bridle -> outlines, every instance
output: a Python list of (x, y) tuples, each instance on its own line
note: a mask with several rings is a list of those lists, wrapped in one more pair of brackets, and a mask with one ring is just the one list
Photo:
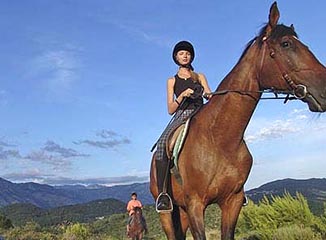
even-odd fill
[[(270, 45), (268, 41), (267, 41), (269, 37), (265, 36), (262, 39), (263, 48), (263, 52), (260, 65), (260, 73), (263, 67), (266, 56), (266, 47), (269, 51), (269, 55), (275, 62), (277, 67), (280, 72), (282, 77), (291, 89), (290, 91), (278, 90), (273, 88), (265, 90), (255, 91), (231, 90), (221, 90), (209, 93), (206, 93), (202, 96), (206, 97), (210, 95), (222, 95), (233, 92), (238, 93), (244, 95), (250, 95), (254, 93), (273, 93), (275, 97), (259, 97), (263, 100), (274, 99), (284, 99), (284, 104), (289, 100), (301, 100), (306, 98), (308, 93), (306, 85), (300, 84), (296, 84), (291, 78), (287, 71), (283, 66), (280, 61), (279, 57), (277, 57), (276, 51)], [(286, 95), (285, 97), (279, 97), (279, 94)], [(256, 42), (254, 41), (252, 45)]]
[[(282, 77), (290, 87), (292, 91), (291, 91), (293, 96), (297, 99), (300, 100), (305, 99), (308, 93), (307, 88), (305, 85), (301, 84), (296, 84), (291, 78), (287, 71), (280, 62), (279, 57), (277, 57), (275, 49), (272, 48), (267, 40), (268, 40), (268, 36), (263, 36), (262, 40), (264, 47), (267, 46), (269, 53), (270, 57), (274, 60), (282, 76)], [(263, 55), (262, 59), (261, 68), (262, 69), (265, 57), (266, 52), (265, 49), (263, 51)], [(280, 55), (281, 54), (277, 55), (280, 56)]]

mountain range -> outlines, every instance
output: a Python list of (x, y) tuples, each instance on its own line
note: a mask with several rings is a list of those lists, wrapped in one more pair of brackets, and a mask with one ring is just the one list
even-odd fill
[(79, 204), (101, 199), (113, 198), (121, 201), (125, 203), (129, 200), (132, 192), (137, 192), (143, 204), (151, 204), (155, 202), (149, 192), (149, 183), (136, 183), (128, 185), (123, 185), (108, 187), (96, 185), (96, 186), (71, 185), (63, 186), (52, 186), (44, 184), (30, 183), (14, 183), (1, 178), (0, 179), (0, 207), (18, 203), (30, 203), (37, 207), (46, 209), (69, 205)]
[(35, 222), (43, 226), (54, 226), (60, 224), (68, 224), (72, 222), (81, 222), (83, 223), (90, 222), (115, 214), (126, 213), (126, 205), (124, 202), (114, 199), (106, 199), (93, 201), (87, 203), (63, 206), (49, 209), (43, 209), (33, 205), (29, 203), (19, 203), (8, 205), (4, 207), (0, 208), (0, 212), (10, 219), (15, 226), (25, 225), (28, 222)]
[[(120, 201), (125, 204), (130, 198), (130, 194), (135, 191), (138, 195), (140, 200), (146, 205), (155, 203), (149, 191), (149, 183), (136, 183), (128, 185), (122, 185), (109, 187), (97, 185), (95, 186), (71, 185), (61, 186), (52, 186), (43, 184), (31, 183), (13, 183), (4, 179), (0, 178), (0, 207), (20, 203), (27, 203), (43, 209), (54, 208), (67, 205), (81, 204), (96, 200), (112, 198)], [(259, 187), (246, 192), (248, 197), (255, 202), (260, 201), (265, 194), (267, 197), (276, 196), (282, 196), (286, 191), (293, 195), (297, 192), (302, 193), (307, 199), (309, 204), (313, 205), (312, 210), (319, 211), (323, 206), (323, 202), (326, 202), (326, 178), (314, 178), (305, 180), (287, 179), (279, 180), (267, 183)]]
[(309, 179), (305, 179), (301, 180), (293, 179), (289, 179), (277, 180), (263, 185), (257, 188), (252, 189), (246, 192), (247, 196), (256, 203), (260, 201), (266, 195), (270, 200), (272, 196), (282, 196), (286, 192), (290, 193), (293, 196), (295, 196), (297, 192), (301, 193), (307, 200), (312, 211), (317, 214), (323, 213), (324, 207), (324, 203), (326, 203), (326, 178), (313, 178)]

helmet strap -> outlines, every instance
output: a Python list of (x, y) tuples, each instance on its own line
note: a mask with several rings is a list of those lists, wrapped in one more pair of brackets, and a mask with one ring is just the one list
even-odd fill
[(193, 65), (192, 67), (191, 63), (187, 64), (179, 64), (179, 67), (187, 68), (191, 70), (192, 72), (194, 70)]

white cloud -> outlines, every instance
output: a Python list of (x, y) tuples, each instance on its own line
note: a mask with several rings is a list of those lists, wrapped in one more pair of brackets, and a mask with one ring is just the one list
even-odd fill
[(16, 182), (29, 182), (44, 183), (44, 179), (54, 177), (54, 175), (50, 174), (44, 174), (44, 171), (43, 171), (38, 168), (32, 168), (23, 171), (17, 172), (13, 172), (2, 175), (2, 177), (8, 180)]
[(11, 160), (15, 159), (20, 158), (20, 154), (18, 150), (10, 149), (4, 149), (4, 148), (0, 146), (0, 160), (3, 161)]
[(291, 178), (298, 179), (317, 178), (321, 178), (325, 177), (326, 173), (324, 154), (322, 149), (318, 152), (313, 153), (310, 151), (305, 151), (294, 153), (293, 152), (289, 154), (285, 153), (278, 154), (265, 159), (263, 164), (254, 165), (251, 171), (250, 176), (246, 185), (247, 190), (260, 186), (265, 183), (273, 181), (277, 179)]
[(93, 185), (97, 184), (101, 185), (110, 186), (124, 184), (129, 184), (137, 182), (145, 182), (149, 181), (149, 177), (148, 176), (126, 175), (127, 176), (111, 177), (105, 177), (83, 178), (78, 178), (60, 177), (56, 177), (44, 179), (44, 182), (48, 184), (55, 185), (70, 185), (74, 184)]
[(45, 82), (47, 88), (51, 91), (56, 92), (60, 92), (68, 90), (73, 87), (74, 82), (78, 79), (78, 69), (80, 64), (75, 52), (71, 51), (63, 50), (50, 50), (42, 53), (33, 60), (32, 65), (32, 75), (40, 80)]
[(151, 42), (156, 44), (160, 46), (169, 47), (173, 44), (172, 40), (166, 38), (162, 36), (155, 36), (154, 34), (147, 30), (148, 31), (144, 30), (140, 25), (137, 26), (134, 22), (133, 24), (125, 22), (126, 23), (119, 22), (115, 22), (111, 21), (112, 24), (126, 32), (132, 36), (145, 42)]
[(10, 143), (6, 140), (4, 139), (0, 139), (0, 161), (2, 168), (7, 168), (11, 163), (12, 165), (13, 160), (16, 160), (21, 158), (20, 152), (16, 149), (13, 148), (18, 147), (14, 144)]
[(64, 168), (66, 169), (72, 165), (71, 160), (57, 155), (52, 155), (42, 150), (38, 150), (40, 151), (33, 151), (24, 157), (25, 159), (40, 163), (49, 165), (53, 167), (53, 170), (56, 170)]
[(259, 118), (253, 119), (249, 127), (245, 138), (249, 144), (254, 160), (254, 164), (245, 188), (249, 189), (253, 187), (257, 187), (262, 184), (276, 179), (291, 178), (302, 178), (325, 177), (326, 172), (324, 167), (325, 149), (323, 146), (324, 138), (326, 131), (326, 119), (324, 115), (314, 114), (305, 109), (296, 109), (286, 115), (279, 115), (277, 119), (273, 119)]
[(53, 141), (49, 140), (45, 143), (45, 146), (41, 149), (51, 153), (57, 154), (60, 156), (64, 158), (81, 157), (87, 157), (90, 155), (80, 153), (75, 150), (71, 148), (66, 148), (61, 146)]
[(3, 106), (8, 104), (8, 100), (7, 91), (3, 90), (0, 90), (0, 107), (1, 105)]
[(82, 178), (77, 178), (57, 176), (52, 174), (46, 174), (42, 171), (37, 168), (33, 168), (22, 172), (14, 172), (2, 175), (2, 177), (8, 180), (15, 182), (34, 182), (42, 184), (57, 185), (72, 185), (76, 184), (91, 185), (97, 185), (97, 184), (106, 186), (110, 186), (124, 184), (130, 184), (136, 182), (145, 182), (149, 181), (149, 176), (130, 175), (115, 177), (104, 177)]
[(307, 131), (317, 131), (326, 128), (325, 125), (326, 121), (324, 119), (320, 119), (320, 121), (311, 121), (308, 115), (308, 111), (304, 109), (295, 109), (289, 114), (279, 119), (269, 120), (270, 119), (257, 120), (253, 119), (245, 135), (245, 139), (248, 143), (252, 143), (265, 141), (282, 138), (296, 134), (303, 134)]
[(84, 140), (74, 141), (74, 144), (78, 145), (83, 144), (94, 147), (105, 149), (110, 149), (114, 148), (118, 146), (126, 145), (131, 143), (130, 139), (119, 134), (111, 130), (101, 129), (103, 130), (96, 132), (96, 136), (102, 138), (99, 140), (86, 139)]
[(0, 140), (0, 147), (16, 147), (16, 145), (8, 142), (7, 140), (1, 139)]
[(70, 168), (72, 164), (72, 160), (77, 158), (81, 158), (88, 157), (91, 155), (81, 153), (71, 148), (69, 148), (63, 147), (53, 141), (49, 140), (44, 144), (44, 147), (39, 150), (36, 150), (32, 151), (22, 158), (26, 160), (28, 160), (46, 165), (51, 166), (53, 170), (66, 170)]
[(110, 25), (116, 28), (129, 35), (133, 38), (140, 41), (148, 43), (153, 43), (159, 46), (171, 48), (170, 47), (176, 41), (168, 36), (164, 36), (161, 34), (155, 34), (155, 30), (159, 27), (153, 23), (146, 22), (141, 20), (137, 21), (135, 19), (131, 21), (127, 19), (116, 16), (109, 11), (104, 14), (93, 15), (97, 20)]
[(290, 119), (284, 121), (282, 120), (277, 120), (269, 124), (265, 127), (261, 127), (258, 131), (251, 135), (246, 135), (245, 139), (248, 143), (252, 143), (258, 141), (264, 141), (270, 139), (281, 138), (289, 134), (299, 132), (302, 130), (301, 127), (296, 124)]

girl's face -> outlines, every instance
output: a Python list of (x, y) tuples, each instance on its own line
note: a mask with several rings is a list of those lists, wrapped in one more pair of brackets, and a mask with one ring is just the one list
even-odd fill
[(134, 201), (135, 200), (137, 199), (136, 195), (132, 195), (131, 197)]
[(186, 65), (190, 63), (191, 59), (191, 53), (189, 51), (183, 50), (181, 50), (177, 52), (176, 57), (177, 61), (181, 64), (179, 65)]

